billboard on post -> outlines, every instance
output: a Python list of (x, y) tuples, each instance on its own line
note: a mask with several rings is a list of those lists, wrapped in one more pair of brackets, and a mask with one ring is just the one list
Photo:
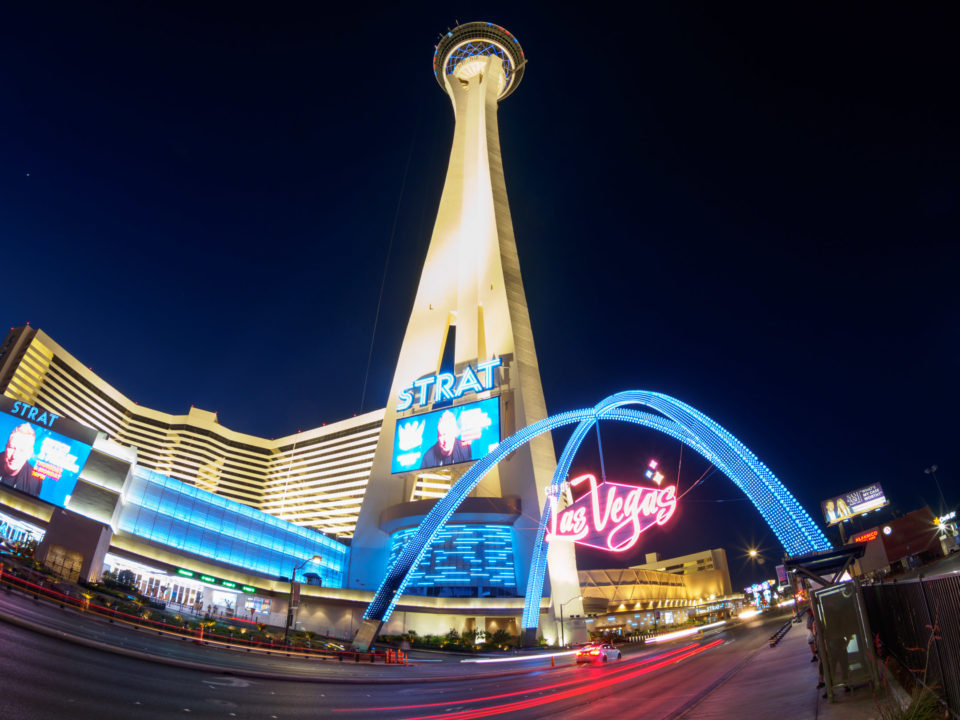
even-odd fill
[(500, 443), (500, 424), (499, 397), (484, 400), (420, 414), (398, 420), (396, 424), (391, 473), (399, 473), (475, 461), (483, 457)]
[(63, 508), (74, 489), (97, 435), (96, 431), (54, 413), (23, 402), (0, 396), (0, 480), (1, 484)]
[(874, 483), (864, 487), (826, 500), (821, 503), (823, 512), (828, 525), (834, 525), (853, 517), (887, 505), (888, 501), (885, 496), (879, 483)]

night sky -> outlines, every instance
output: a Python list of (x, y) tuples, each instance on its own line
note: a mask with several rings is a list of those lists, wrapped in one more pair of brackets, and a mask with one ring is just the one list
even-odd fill
[[(500, 105), (500, 131), (508, 192), (548, 408), (552, 412), (592, 405), (610, 393), (631, 388), (664, 391), (700, 409), (746, 443), (820, 522), (820, 499), (880, 481), (897, 513), (940, 502), (926, 468), (934, 464), (949, 506), (960, 501), (958, 239), (960, 235), (960, 105), (956, 89), (956, 20), (947, 4), (724, 8), (718, 4), (662, 3), (617, 10), (582, 3), (572, 10), (489, 2), (371, 6), (340, 4), (33, 4), (6, 7), (0, 39), (0, 263), (5, 275), (0, 321), (41, 328), (121, 392), (148, 407), (181, 414), (192, 404), (217, 412), (226, 427), (271, 438), (383, 407), (439, 201), (453, 129), (452, 107), (431, 74), (437, 36), (458, 21), (491, 20), (514, 32), (529, 59), (522, 85)], [(728, 551), (736, 585), (771, 576), (780, 552), (774, 537), (736, 487), (688, 450), (678, 470), (682, 490), (709, 474), (683, 501), (670, 530), (648, 535), (636, 556), (615, 559), (582, 556), (582, 567), (637, 562), (643, 552), (679, 553), (720, 546)], [(677, 477), (679, 444), (649, 431), (603, 428), (607, 476), (629, 482), (653, 456)], [(369, 373), (367, 363), (385, 265), (386, 280)], [(742, 556), (749, 545), (762, 548), (766, 566), (751, 566)], [(595, 452), (586, 447), (576, 469), (596, 470)]]

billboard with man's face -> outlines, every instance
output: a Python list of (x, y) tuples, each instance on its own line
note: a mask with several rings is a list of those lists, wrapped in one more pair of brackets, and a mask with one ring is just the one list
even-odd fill
[(398, 420), (396, 424), (391, 473), (399, 473), (479, 460), (500, 443), (499, 397), (411, 416)]
[(822, 502), (823, 513), (828, 525), (833, 525), (853, 517), (870, 511), (885, 506), (888, 502), (879, 483), (875, 483), (864, 487), (835, 497)]
[(96, 431), (53, 413), (24, 402), (0, 396), (0, 484), (62, 507), (66, 505), (90, 452), (97, 435)]

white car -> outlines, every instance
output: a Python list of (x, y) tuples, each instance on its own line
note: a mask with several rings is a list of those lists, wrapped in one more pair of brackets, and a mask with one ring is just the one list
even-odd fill
[(596, 643), (586, 645), (579, 649), (576, 656), (576, 664), (582, 663), (605, 662), (609, 660), (620, 660), (622, 657), (621, 652), (613, 645), (609, 643)]

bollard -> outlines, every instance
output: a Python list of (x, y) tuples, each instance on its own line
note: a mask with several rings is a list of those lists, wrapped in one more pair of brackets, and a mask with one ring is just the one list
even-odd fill
[(551, 656), (551, 667), (555, 667), (555, 660), (554, 656)]

